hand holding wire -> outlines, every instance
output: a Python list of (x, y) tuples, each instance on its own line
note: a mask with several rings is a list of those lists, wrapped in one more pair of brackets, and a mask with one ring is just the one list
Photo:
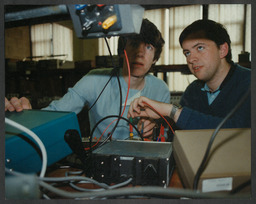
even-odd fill
[(138, 117), (147, 117), (151, 118), (156, 119), (160, 118), (160, 115), (150, 107), (160, 107), (158, 108), (159, 110), (161, 106), (159, 105), (163, 104), (163, 103), (152, 100), (147, 98), (143, 96), (140, 97), (135, 99), (130, 105), (130, 107), (128, 113), (128, 117), (133, 117), (131, 118)]
[(147, 97), (142, 96), (138, 98), (136, 98), (132, 103), (131, 101), (130, 107), (128, 111), (128, 115), (129, 119), (131, 116), (132, 118), (137, 117), (146, 117), (156, 119), (162, 117), (168, 125), (173, 133), (174, 133), (173, 129), (166, 119), (165, 120), (164, 116), (169, 116), (170, 114), (170, 104), (165, 103), (157, 101), (152, 100), (147, 98)]
[(142, 136), (146, 138), (150, 137), (150, 135), (151, 137), (153, 133), (153, 129), (156, 125), (155, 121), (151, 119), (147, 118), (142, 118), (138, 123), (138, 130), (140, 131)]

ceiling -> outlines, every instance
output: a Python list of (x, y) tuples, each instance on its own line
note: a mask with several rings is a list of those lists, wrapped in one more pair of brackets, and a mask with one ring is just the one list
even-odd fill
[[(5, 16), (5, 28), (15, 27), (19, 26), (32, 25), (42, 23), (44, 23), (62, 21), (71, 20), (71, 18), (68, 12), (66, 5), (62, 4), (64, 5), (6, 5), (4, 6)], [(140, 5), (142, 6), (147, 10), (162, 8), (168, 8), (173, 7), (178, 5)]]

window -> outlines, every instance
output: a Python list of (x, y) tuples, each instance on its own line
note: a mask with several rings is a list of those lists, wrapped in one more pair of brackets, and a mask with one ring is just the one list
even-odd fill
[[(161, 32), (165, 41), (165, 44), (161, 56), (156, 65), (185, 64), (187, 63), (180, 47), (178, 38), (184, 28), (196, 20), (203, 18), (203, 5), (189, 5), (187, 6), (179, 6), (163, 9), (146, 10), (144, 13), (144, 18), (147, 18), (156, 25)], [(241, 4), (210, 4), (208, 7), (208, 18), (224, 24), (228, 31), (231, 39), (232, 53), (234, 62), (238, 62), (238, 55), (243, 51), (251, 52), (251, 5)], [(191, 82), (196, 79), (193, 75), (184, 75), (179, 72), (169, 72), (167, 75), (167, 81), (170, 91), (184, 91)], [(109, 55), (104, 39), (99, 39), (99, 55)], [(111, 48), (112, 54), (117, 54), (117, 41), (118, 37), (113, 37), (108, 39)], [(159, 75), (160, 79), (161, 75)]]
[(56, 56), (53, 58), (57, 59), (61, 59), (64, 60), (73, 61), (73, 31), (70, 29), (61, 25), (54, 23), (49, 23), (45, 24), (35, 25), (31, 27), (31, 31), (32, 51), (32, 56), (36, 57), (37, 56), (42, 56), (39, 58), (34, 58), (39, 60), (42, 59), (51, 58), (51, 56)]
[(250, 14), (251, 5), (237, 4), (229, 4), (227, 5), (223, 4), (217, 5), (219, 4), (212, 4), (214, 5), (209, 5), (209, 14), (208, 18), (218, 22), (224, 25), (225, 25), (226, 28), (230, 36), (231, 42), (232, 53), (232, 57), (234, 62), (238, 62), (238, 55), (243, 51), (249, 51), (250, 53), (251, 47), (251, 35), (250, 37), (251, 30), (250, 21), (251, 23)]

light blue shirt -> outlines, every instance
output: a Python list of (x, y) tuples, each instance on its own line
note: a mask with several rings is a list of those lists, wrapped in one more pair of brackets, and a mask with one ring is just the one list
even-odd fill
[[(112, 69), (107, 69), (104, 68), (100, 69), (96, 69), (91, 71), (75, 84), (74, 88), (69, 88), (67, 93), (59, 100), (52, 101), (48, 107), (44, 108), (44, 110), (67, 111), (78, 113), (82, 110), (85, 105), (89, 107), (93, 104), (103, 88), (109, 79)], [(98, 121), (107, 116), (112, 115), (119, 115), (120, 97), (118, 81), (115, 75), (111, 80), (95, 105), (89, 112), (90, 129), (92, 129)], [(170, 103), (170, 93), (168, 87), (164, 81), (148, 73), (145, 78), (144, 88), (141, 90), (130, 89), (128, 99), (132, 101), (135, 97), (144, 96), (161, 102)], [(124, 120), (120, 120), (118, 125), (111, 139), (125, 139), (129, 138), (129, 127), (128, 122)], [(94, 131), (93, 136), (99, 138), (108, 125), (117, 118), (110, 118), (101, 122)], [(121, 74), (122, 68), (120, 71), (120, 80), (122, 91), (122, 104), (124, 104), (127, 93), (128, 86)], [(107, 135), (113, 128), (116, 122), (109, 126), (103, 137), (107, 137)], [(127, 114), (129, 109), (129, 102), (124, 111), (123, 117), (127, 118)]]
[(216, 98), (220, 92), (219, 86), (214, 92), (211, 92), (207, 84), (205, 83), (204, 87), (200, 89), (203, 91), (206, 91), (207, 93), (208, 100), (208, 104), (211, 105), (212, 103)]

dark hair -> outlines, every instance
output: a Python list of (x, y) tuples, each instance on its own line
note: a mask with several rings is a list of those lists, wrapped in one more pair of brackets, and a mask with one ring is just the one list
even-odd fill
[(194, 39), (197, 38), (203, 38), (211, 40), (215, 42), (218, 48), (223, 44), (226, 42), (228, 44), (229, 48), (228, 54), (225, 57), (228, 63), (232, 63), (231, 42), (230, 37), (225, 27), (221, 24), (211, 20), (197, 20), (185, 28), (180, 35), (179, 40), (180, 45), (182, 46), (183, 41), (188, 38)]
[(142, 42), (146, 43), (151, 44), (155, 47), (155, 51), (154, 60), (158, 60), (162, 51), (162, 48), (165, 42), (160, 32), (154, 24), (147, 19), (143, 19), (140, 32), (139, 34), (134, 34), (124, 37), (125, 36), (120, 36), (118, 42), (118, 53), (119, 55), (122, 54), (126, 44), (127, 39), (129, 39), (133, 40), (137, 42)]

